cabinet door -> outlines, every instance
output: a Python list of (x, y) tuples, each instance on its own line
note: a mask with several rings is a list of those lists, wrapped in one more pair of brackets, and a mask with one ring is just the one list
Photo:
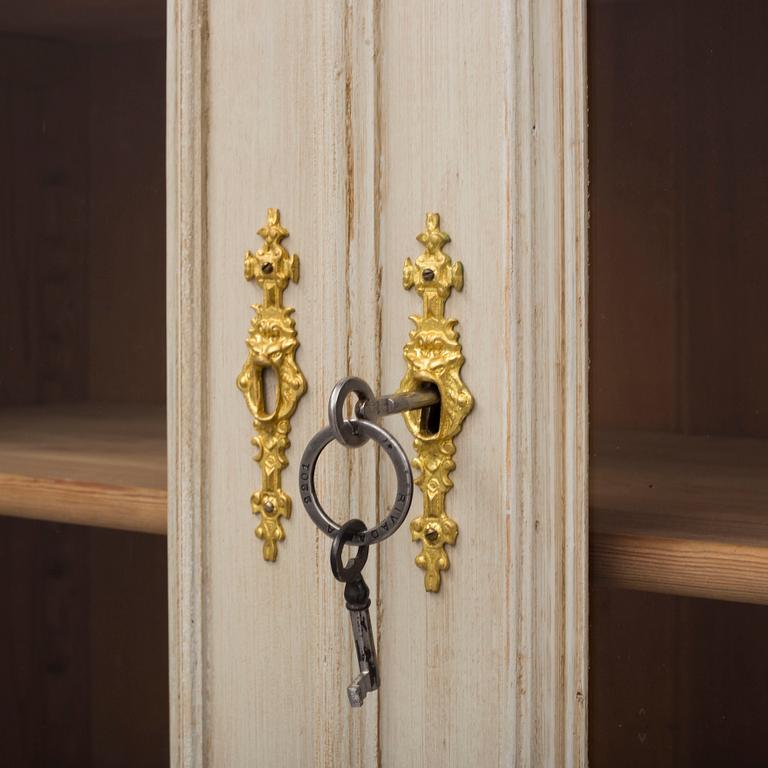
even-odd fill
[[(173, 757), (175, 766), (562, 766), (586, 764), (586, 543), (585, 108), (583, 3), (578, 0), (527, 3), (395, 0), (343, 2), (171, 0), (168, 57), (170, 561)], [(475, 404), (456, 440), (454, 483), (445, 507), (461, 529), (439, 592), (427, 592), (407, 525), (372, 552), (365, 573), (372, 588), (382, 685), (359, 709), (350, 709), (345, 688), (358, 672), (342, 590), (328, 569), (329, 540), (311, 523), (300, 503), (297, 478), (300, 455), (312, 435), (326, 423), (326, 400), (339, 377), (358, 374), (380, 393), (396, 391), (406, 369), (402, 349), (422, 302), (402, 284), (403, 262), (424, 250), (416, 240), (428, 212), (440, 212), (440, 228), (452, 237), (444, 252), (464, 263), (465, 289), (453, 292), (445, 311), (457, 320), (466, 363), (461, 373)], [(293, 418), (284, 487), (295, 503), (276, 562), (264, 562), (248, 498), (261, 479), (252, 458), (250, 417), (235, 383), (246, 353), (244, 342), (258, 291), (243, 279), (243, 253), (263, 244), (257, 233), (269, 207), (278, 207), (290, 235), (283, 244), (301, 257), (301, 279), (286, 290), (301, 344), (296, 356), (309, 386)], [(323, 498), (339, 519), (358, 516), (369, 522), (390, 503), (392, 484), (387, 466), (370, 445), (354, 451), (335, 446), (323, 454), (320, 481)], [(399, 416), (385, 422), (413, 458), (413, 439)], [(417, 488), (409, 521), (421, 514), (422, 494)]]

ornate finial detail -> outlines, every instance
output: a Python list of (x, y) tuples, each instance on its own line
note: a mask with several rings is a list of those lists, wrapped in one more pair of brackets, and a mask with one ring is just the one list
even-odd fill
[[(460, 262), (455, 263), (441, 249), (451, 238), (439, 228), (440, 219), (438, 213), (429, 213), (426, 219), (426, 229), (417, 238), (426, 248), (413, 264), (410, 258), (405, 261), (402, 283), (406, 289), (415, 288), (423, 300), (423, 316), (410, 316), (415, 325), (403, 350), (408, 368), (399, 388), (402, 393), (435, 386), (440, 393), (440, 404), (431, 408), (440, 409), (430, 415), (427, 409), (404, 412), (405, 422), (415, 438), (416, 457), (412, 463), (421, 473), (415, 482), (422, 489), (424, 513), (411, 523), (412, 539), (423, 544), (415, 563), (425, 571), (425, 589), (433, 593), (440, 590), (441, 572), (451, 567), (445, 545), (455, 545), (459, 526), (445, 511), (445, 497), (453, 486), (450, 474), (455, 468), (453, 457), (455, 450), (454, 439), (461, 430), (463, 422), (473, 406), (473, 398), (459, 376), (464, 358), (455, 327), (458, 321), (444, 316), (445, 304), (453, 289), (461, 290), (463, 286), (463, 268)], [(430, 417), (439, 414), (439, 420)]]
[(439, 229), (440, 218), (438, 213), (429, 213), (426, 218), (426, 230), (417, 236), (417, 240), (425, 245), (425, 251), (417, 258), (415, 266), (410, 258), (406, 259), (403, 272), (403, 285), (407, 290), (415, 286), (424, 303), (424, 315), (439, 318), (443, 318), (445, 302), (454, 288), (460, 292), (463, 287), (463, 268), (461, 262), (454, 263), (442, 250), (443, 246), (450, 241), (450, 237)]
[[(306, 389), (306, 382), (295, 360), (295, 353), (299, 344), (292, 315), (294, 308), (282, 307), (282, 295), (289, 282), (299, 282), (299, 256), (290, 254), (280, 243), (290, 233), (281, 225), (279, 210), (270, 208), (267, 213), (267, 224), (257, 231), (265, 243), (255, 254), (250, 251), (245, 254), (244, 273), (246, 281), (255, 280), (264, 291), (262, 304), (253, 306), (254, 314), (247, 339), (248, 357), (237, 379), (237, 386), (243, 392), (256, 432), (251, 442), (257, 449), (254, 459), (261, 465), (262, 488), (251, 495), (251, 510), (261, 517), (255, 533), (263, 542), (263, 556), (266, 561), (276, 561), (277, 543), (286, 539), (281, 519), (291, 517), (291, 499), (281, 488), (281, 472), (289, 464), (285, 453), (289, 445), (290, 419)], [(276, 387), (273, 409), (268, 412), (264, 388), (264, 371), (270, 367), (275, 373)]]
[(281, 245), (282, 241), (290, 233), (281, 225), (279, 209), (269, 208), (267, 214), (267, 224), (259, 229), (258, 233), (265, 241), (263, 246), (255, 254), (250, 251), (246, 253), (244, 265), (244, 276), (247, 281), (255, 280), (265, 290), (264, 305), (281, 306), (283, 292), (291, 280), (297, 284), (299, 279), (299, 257), (291, 254)]
[(449, 235), (441, 231), (439, 226), (440, 222), (440, 216), (436, 213), (428, 213), (426, 217), (426, 230), (418, 235), (416, 240), (425, 245), (429, 254), (433, 255), (441, 252), (443, 245), (447, 244), (451, 240)]

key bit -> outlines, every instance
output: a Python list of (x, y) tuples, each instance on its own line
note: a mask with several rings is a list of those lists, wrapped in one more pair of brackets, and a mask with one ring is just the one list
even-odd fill
[(360, 674), (347, 689), (348, 696), (351, 706), (356, 707), (362, 706), (366, 695), (379, 688), (379, 681), (375, 647), (369, 613), (370, 600), (369, 595), (369, 589), (363, 578), (360, 576), (346, 584), (344, 593), (346, 606), (350, 613), (353, 633), (360, 671)]
[(348, 698), (352, 707), (361, 707), (368, 692), (372, 691), (369, 673), (365, 672), (358, 676), (354, 682), (347, 687)]

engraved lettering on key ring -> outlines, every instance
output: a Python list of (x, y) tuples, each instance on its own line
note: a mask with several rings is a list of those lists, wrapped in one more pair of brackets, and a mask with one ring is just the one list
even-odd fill
[[(413, 479), (410, 464), (403, 449), (397, 441), (388, 431), (374, 423), (362, 419), (354, 420), (357, 433), (364, 438), (363, 443), (369, 439), (378, 443), (390, 459), (395, 469), (397, 484), (395, 500), (384, 519), (375, 526), (354, 535), (350, 538), (350, 543), (361, 546), (378, 543), (386, 539), (396, 531), (405, 519), (410, 507), (413, 491)], [(322, 451), (335, 437), (333, 429), (329, 426), (318, 432), (309, 442), (302, 457), (299, 467), (299, 484), (302, 501), (307, 513), (320, 530), (330, 537), (334, 537), (342, 527), (326, 513), (317, 497), (314, 478), (318, 459)]]

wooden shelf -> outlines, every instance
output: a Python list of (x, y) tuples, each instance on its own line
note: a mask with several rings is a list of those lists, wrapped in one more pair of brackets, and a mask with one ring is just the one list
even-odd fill
[(91, 404), (0, 409), (0, 515), (5, 515), (160, 534), (166, 533), (166, 459), (165, 412), (162, 407)]
[[(768, 604), (768, 441), (627, 432), (598, 432), (592, 436), (590, 550), (592, 578), (595, 582), (630, 589)], [(166, 532), (166, 452), (164, 408), (86, 404), (70, 406), (0, 409), (0, 514), (161, 534)]]
[(599, 432), (592, 435), (590, 475), (590, 549), (591, 577), (595, 582), (624, 588), (762, 604), (768, 604), (768, 440), (698, 437), (671, 434), (620, 432)]

